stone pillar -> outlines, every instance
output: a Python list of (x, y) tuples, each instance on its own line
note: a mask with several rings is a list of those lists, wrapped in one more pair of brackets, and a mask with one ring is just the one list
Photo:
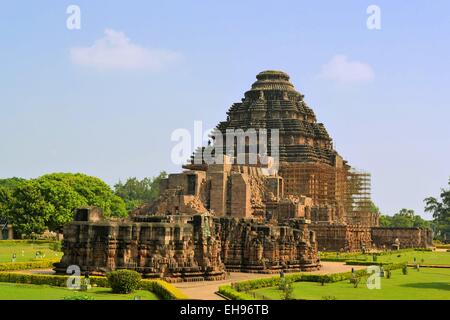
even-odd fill
[(235, 217), (251, 217), (251, 206), (250, 199), (251, 193), (249, 181), (247, 175), (238, 173), (231, 174), (231, 215)]
[(13, 226), (10, 224), (7, 225), (8, 233), (8, 240), (13, 240), (14, 237), (13, 232)]

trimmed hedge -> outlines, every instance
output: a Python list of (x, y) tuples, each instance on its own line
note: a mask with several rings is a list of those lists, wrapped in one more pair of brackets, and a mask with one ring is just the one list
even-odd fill
[(252, 296), (243, 292), (236, 291), (233, 287), (226, 285), (219, 287), (219, 293), (231, 299), (232, 300), (255, 300)]
[(10, 262), (0, 263), (0, 271), (26, 270), (31, 269), (52, 268), (54, 263), (56, 263), (60, 261), (60, 259), (44, 259), (46, 260), (42, 260), (23, 262)]
[(45, 239), (38, 239), (34, 240), (28, 239), (18, 239), (14, 240), (0, 240), (0, 245), (3, 244), (44, 244), (49, 243), (58, 242), (57, 240)]
[(166, 300), (178, 300), (189, 299), (189, 297), (182, 293), (179, 289), (168, 283), (164, 281), (160, 280), (141, 280), (140, 284), (140, 288), (149, 290), (153, 292), (163, 299)]
[[(0, 272), (0, 282), (29, 284), (44, 285), (62, 287), (66, 287), (66, 283), (69, 276), (61, 275), (52, 275), (28, 274), (5, 272)], [(187, 299), (189, 298), (172, 285), (162, 280), (148, 280), (144, 279), (139, 282), (139, 289), (152, 291), (162, 299), (164, 300)], [(109, 287), (108, 281), (106, 277), (90, 276), (90, 284), (99, 287)]]
[[(31, 274), (0, 272), (0, 282), (17, 283), (28, 284), (45, 285), (61, 287), (66, 287), (67, 280), (70, 276), (60, 275), (62, 276), (53, 275), (35, 274)], [(108, 287), (108, 281), (105, 277), (90, 276), (90, 285), (95, 285), (99, 287)]]
[(450, 249), (450, 244), (436, 244), (435, 247), (439, 249)]

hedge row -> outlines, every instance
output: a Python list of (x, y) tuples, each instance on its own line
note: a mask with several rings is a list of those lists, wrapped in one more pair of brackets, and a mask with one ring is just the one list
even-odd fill
[[(70, 276), (43, 275), (45, 274), (32, 274), (14, 273), (0, 272), (0, 282), (19, 283), (26, 284), (45, 285), (61, 287), (66, 287), (67, 280)], [(106, 277), (102, 277), (90, 276), (90, 284), (95, 285), (99, 287), (108, 287), (108, 283)]]
[(450, 249), (450, 244), (436, 244), (435, 247), (439, 249)]
[(351, 259), (354, 261), (367, 261), (369, 257), (363, 258), (352, 259), (353, 258), (351, 257), (335, 257), (333, 258), (322, 258), (319, 260), (326, 262), (344, 262), (349, 260), (350, 259)]
[(228, 285), (224, 285), (219, 287), (219, 293), (231, 299), (232, 300), (255, 300), (252, 296), (243, 292), (236, 291), (234, 288)]
[(0, 263), (0, 271), (25, 270), (31, 269), (52, 268), (54, 263), (59, 262), (59, 259), (46, 259), (44, 260), (33, 261), (23, 262), (10, 262)]
[(144, 280), (146, 279), (140, 281), (140, 288), (143, 289), (152, 291), (164, 300), (179, 300), (188, 299), (189, 297), (182, 293), (179, 289), (168, 283), (164, 281), (160, 280)]
[[(53, 275), (31, 274), (14, 273), (0, 272), (0, 282), (29, 284), (54, 286), (61, 287), (66, 287), (69, 276), (61, 275), (62, 276)], [(172, 285), (161, 280), (148, 280), (144, 279), (140, 281), (139, 289), (152, 291), (162, 299), (166, 300), (183, 299), (189, 299), (183, 293)], [(106, 277), (90, 276), (90, 284), (99, 287), (109, 287), (108, 281)]]
[(0, 240), (0, 245), (3, 244), (7, 245), (8, 244), (44, 244), (49, 243), (58, 242), (57, 240), (47, 239), (38, 239), (34, 240), (28, 239), (18, 239), (14, 240)]
[(376, 262), (362, 261), (348, 260), (350, 261), (346, 261), (346, 265), (353, 265), (370, 266), (374, 265), (378, 266), (382, 266), (386, 269), (387, 267), (389, 270), (400, 269), (405, 265), (406, 265), (406, 262), (397, 263), (387, 262)]

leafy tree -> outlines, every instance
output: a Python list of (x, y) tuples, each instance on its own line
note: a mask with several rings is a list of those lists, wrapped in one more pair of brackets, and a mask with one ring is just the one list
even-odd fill
[(93, 177), (78, 173), (77, 174), (67, 173), (54, 173), (52, 174), (45, 175), (37, 179), (41, 183), (48, 182), (52, 184), (56, 184), (61, 183), (66, 185), (83, 198), (84, 202), (82, 205), (96, 206), (101, 208), (106, 216), (126, 216), (127, 212), (123, 200), (115, 195), (109, 186), (99, 178)]
[(12, 177), (14, 178), (0, 179), (0, 187), (4, 187), (10, 190), (11, 190), (17, 187), (20, 183), (21, 182), (25, 181), (25, 179), (16, 177)]
[(136, 208), (145, 202), (151, 202), (158, 198), (159, 194), (159, 185), (161, 180), (167, 177), (167, 173), (163, 171), (157, 176), (152, 178), (145, 178), (141, 180), (137, 179), (136, 177), (128, 178), (124, 184), (120, 181), (114, 186), (115, 194), (124, 200), (126, 204), (127, 210), (132, 210)]
[(47, 203), (51, 204), (55, 211), (47, 218), (46, 224), (49, 230), (58, 230), (66, 223), (70, 222), (73, 218), (74, 209), (82, 206), (87, 205), (87, 200), (68, 185), (61, 181), (53, 181), (49, 179), (38, 179), (37, 181), (41, 195), (42, 195)]
[(30, 235), (33, 233), (41, 233), (47, 229), (46, 223), (51, 215), (55, 213), (55, 208), (45, 200), (43, 195), (41, 194), (38, 183), (34, 180), (27, 181), (23, 181), (13, 190), (7, 203), (2, 204), (7, 207), (6, 214), (8, 221), (14, 225), (14, 229), (16, 233)]
[(25, 179), (19, 178), (13, 177), (15, 178), (1, 179), (0, 180), (0, 221), (7, 221), (7, 213), (8, 207), (7, 205), (11, 200), (13, 190), (23, 181), (25, 181)]
[(381, 215), (379, 221), (381, 227), (391, 227), (392, 225), (392, 217), (387, 215)]
[[(429, 197), (424, 200), (426, 205), (424, 210), (433, 214), (434, 221), (433, 222), (433, 228), (435, 232), (435, 237), (440, 240), (449, 241), (450, 239), (450, 189), (441, 189), (440, 198), (439, 200), (433, 197)], [(450, 178), (448, 183), (450, 187)]]
[(30, 180), (12, 180), (0, 187), (0, 215), (13, 224), (15, 233), (29, 235), (33, 233), (41, 233), (45, 230), (59, 231), (65, 223), (70, 222), (73, 218), (74, 209), (81, 206), (96, 206), (102, 208), (105, 216), (126, 216), (127, 212), (124, 201), (113, 193), (110, 187), (100, 179), (82, 174), (60, 173), (54, 173)]
[(423, 219), (420, 215), (416, 215), (414, 211), (410, 209), (402, 209), (393, 216), (389, 216), (385, 215), (380, 216), (380, 226), (385, 227), (414, 227), (429, 228), (431, 223)]

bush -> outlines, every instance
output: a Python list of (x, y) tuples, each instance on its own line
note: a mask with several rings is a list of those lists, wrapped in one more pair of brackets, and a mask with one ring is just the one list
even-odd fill
[(353, 277), (350, 279), (350, 283), (353, 284), (354, 288), (358, 288), (358, 286), (361, 280), (361, 277)]
[(119, 270), (113, 271), (107, 274), (108, 283), (112, 289), (112, 293), (126, 294), (130, 293), (137, 289), (141, 280), (141, 275), (137, 272), (132, 270), (128, 270), (124, 269), (125, 270)]
[(285, 278), (284, 278), (280, 281), (279, 286), (279, 290), (281, 291), (281, 295), (283, 300), (292, 300), (293, 290), (292, 282)]
[(402, 271), (403, 275), (407, 275), (408, 273), (408, 268), (406, 264), (404, 266), (403, 264)]

